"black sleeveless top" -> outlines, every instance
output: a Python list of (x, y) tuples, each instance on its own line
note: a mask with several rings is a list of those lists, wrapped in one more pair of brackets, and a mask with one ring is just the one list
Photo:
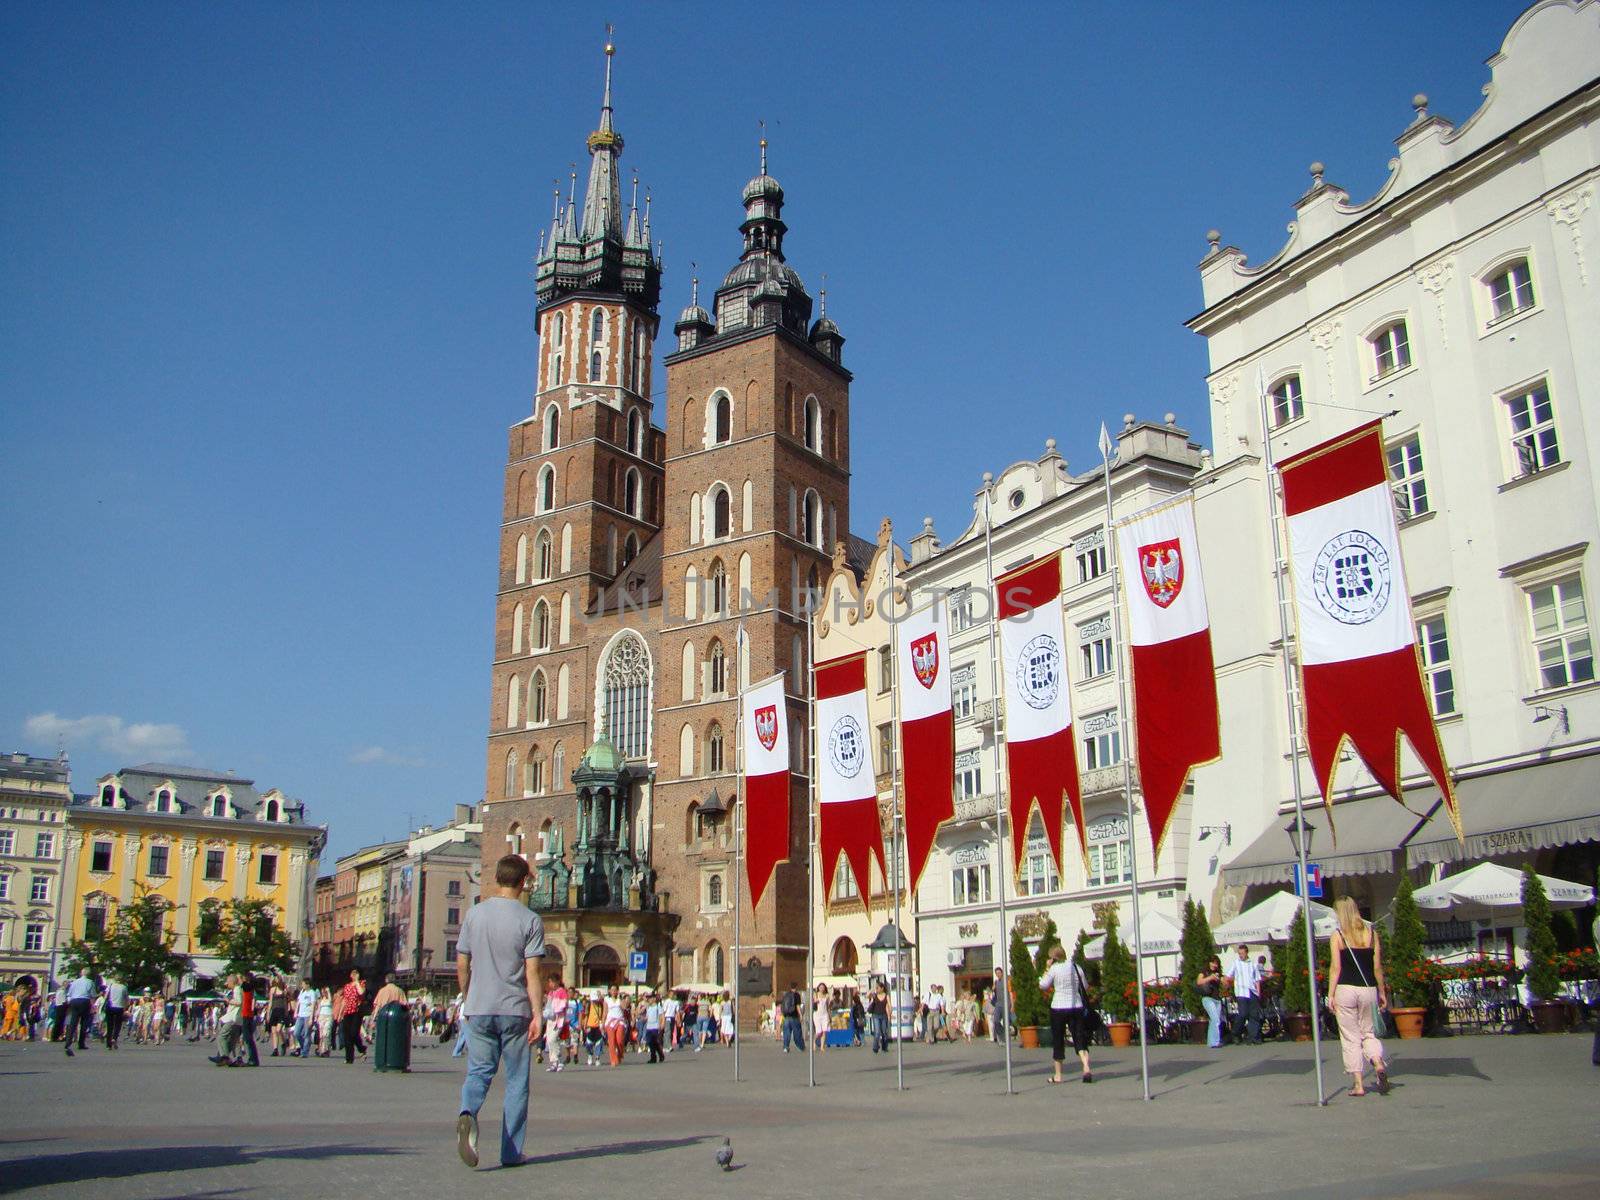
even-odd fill
[(1374, 953), (1372, 947), (1354, 948), (1346, 944), (1341, 946), (1340, 955), (1340, 984), (1345, 985), (1363, 987), (1376, 987), (1376, 979), (1374, 965)]

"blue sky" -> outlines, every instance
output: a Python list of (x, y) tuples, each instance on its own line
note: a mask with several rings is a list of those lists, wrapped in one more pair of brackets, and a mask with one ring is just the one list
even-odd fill
[(1520, 3), (877, 5), (609, 5), (591, 10), (518, 4), (11, 4), (0, 11), (8, 68), (0, 82), (0, 399), (9, 584), (0, 595), (0, 749), (70, 750), (79, 791), (103, 771), (157, 757), (234, 770), (304, 799), (340, 854), (481, 798), (505, 428), (531, 411), (533, 255), (551, 198), (597, 120), (605, 16), (617, 23), (615, 103), (625, 162), (654, 194), (654, 232), (666, 242), (665, 329), (688, 299), (691, 259), (715, 281), (737, 257), (740, 188), (756, 169), (757, 120), (768, 121), (772, 171), (786, 186), (789, 259), (843, 328), (853, 384), (854, 526), (871, 532), (886, 513), (906, 535), (930, 514), (947, 537), (964, 526), (981, 473), (1039, 453), (1052, 435), (1077, 470), (1091, 465), (1099, 421), (1170, 412), (1205, 442), (1204, 344), (1181, 325), (1201, 305), (1197, 265), (1212, 225), (1259, 263), (1277, 251), (1314, 158), (1358, 200), (1378, 189), (1417, 90), (1457, 122), (1475, 110), (1492, 55)]

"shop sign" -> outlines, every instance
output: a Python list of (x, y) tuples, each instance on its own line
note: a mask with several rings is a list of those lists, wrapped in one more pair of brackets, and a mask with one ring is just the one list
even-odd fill
[(964, 940), (967, 939), (977, 938), (979, 931), (979, 925), (975, 922), (958, 925), (958, 937)]
[(1079, 626), (1080, 644), (1087, 644), (1111, 635), (1111, 617), (1109, 613)]
[(1082, 723), (1082, 730), (1085, 735), (1092, 736), (1107, 732), (1115, 731), (1119, 725), (1119, 720), (1117, 710), (1113, 709), (1084, 719)]
[(1043, 937), (1048, 923), (1048, 914), (1042, 910), (1034, 913), (1021, 914), (1015, 919), (1014, 930), (1019, 933), (1024, 940), (1035, 940)]
[(956, 849), (952, 855), (952, 861), (957, 866), (965, 866), (986, 863), (991, 859), (990, 848), (988, 844), (979, 842), (970, 842)]
[(1112, 816), (1099, 819), (1086, 825), (1086, 840), (1089, 845), (1096, 845), (1116, 841), (1127, 840), (1129, 827), (1125, 816)]

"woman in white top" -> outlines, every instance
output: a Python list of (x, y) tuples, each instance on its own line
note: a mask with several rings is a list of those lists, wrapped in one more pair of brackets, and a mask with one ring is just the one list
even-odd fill
[(1051, 965), (1040, 981), (1041, 990), (1051, 996), (1051, 1022), (1053, 1053), (1053, 1069), (1052, 1084), (1062, 1083), (1066, 1035), (1070, 1032), (1073, 1047), (1082, 1065), (1082, 1079), (1084, 1083), (1093, 1083), (1088, 1050), (1088, 1034), (1085, 1012), (1087, 1004), (1087, 984), (1078, 965), (1068, 960), (1061, 944), (1057, 943), (1050, 950), (1049, 957)]

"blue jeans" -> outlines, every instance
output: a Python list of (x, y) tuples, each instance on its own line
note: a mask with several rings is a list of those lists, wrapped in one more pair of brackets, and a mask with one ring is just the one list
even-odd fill
[(872, 1033), (872, 1053), (886, 1052), (888, 1047), (888, 1019), (886, 1014), (875, 1014), (870, 1015), (869, 1019)]
[(1207, 1040), (1208, 1047), (1217, 1048), (1221, 1046), (1222, 1001), (1218, 997), (1202, 997), (1202, 1003), (1209, 1020)]
[(795, 1049), (803, 1051), (806, 1047), (803, 1040), (799, 1018), (795, 1016), (784, 1016), (782, 1026), (783, 1049), (787, 1052), (792, 1037)]
[(306, 1057), (309, 1053), (311, 1025), (310, 1020), (304, 1017), (297, 1017), (293, 1029), (293, 1034), (297, 1047), (299, 1056)]
[(529, 1071), (528, 1016), (482, 1015), (466, 1018), (464, 1022), (468, 1037), (467, 1075), (462, 1088), (460, 1110), (476, 1117), (484, 1102), (499, 1065), (503, 1061), (506, 1075), (503, 1108), (500, 1158), (503, 1166), (520, 1162), (523, 1152), (529, 1093)]
[(1235, 997), (1238, 1010), (1234, 1025), (1235, 1040), (1242, 1041), (1247, 1038), (1252, 1043), (1257, 1044), (1261, 1043), (1261, 1011), (1259, 998), (1253, 996)]
[(260, 1063), (255, 1040), (256, 1018), (251, 1017), (243, 1020), (241, 1024), (241, 1030), (244, 1046), (247, 1052), (249, 1066), (259, 1067)]

